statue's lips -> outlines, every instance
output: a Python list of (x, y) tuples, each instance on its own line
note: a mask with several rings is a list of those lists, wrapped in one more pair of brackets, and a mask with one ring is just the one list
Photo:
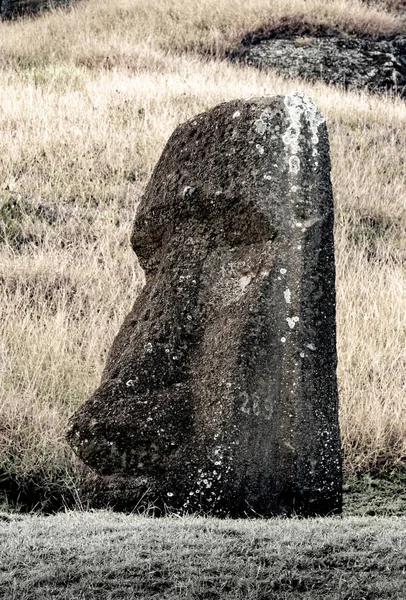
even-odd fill
[(130, 444), (126, 443), (124, 448), (117, 439), (109, 439), (98, 431), (97, 435), (80, 432), (73, 427), (69, 431), (68, 436), (72, 446), (77, 455), (89, 466), (106, 475), (117, 473), (142, 477), (162, 473), (165, 461), (178, 447), (172, 443), (167, 443), (162, 440), (140, 439), (132, 440)]

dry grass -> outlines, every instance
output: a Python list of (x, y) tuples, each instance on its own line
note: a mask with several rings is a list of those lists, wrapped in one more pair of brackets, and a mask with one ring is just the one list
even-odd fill
[(281, 18), (305, 19), (310, 23), (327, 25), (366, 34), (391, 33), (406, 29), (397, 16), (366, 4), (359, 0), (286, 0), (229, 0), (221, 2), (217, 0), (207, 0), (197, 3), (178, 0), (89, 0), (72, 7), (62, 18), (59, 12), (44, 15), (40, 20), (10, 24), (0, 24), (0, 63), (22, 67), (64, 63), (72, 65), (103, 66), (108, 68), (125, 66), (132, 70), (150, 69), (151, 64), (146, 56), (155, 47), (173, 52), (195, 51), (221, 55), (232, 44), (248, 32), (259, 28), (266, 24), (270, 27), (277, 26)]
[(385, 10), (394, 11), (405, 10), (406, 6), (406, 0), (372, 0), (368, 3), (373, 4), (377, 4), (381, 9)]
[(143, 279), (129, 247), (129, 231), (139, 197), (165, 142), (178, 123), (222, 101), (240, 97), (286, 93), (301, 89), (313, 97), (328, 119), (333, 160), (333, 180), (337, 210), (336, 230), (341, 419), (347, 473), (399, 466), (406, 457), (405, 373), (406, 315), (405, 279), (406, 177), (406, 105), (399, 100), (344, 92), (321, 85), (303, 84), (184, 51), (226, 46), (237, 32), (256, 28), (269, 13), (276, 19), (306, 9), (311, 18), (355, 23), (385, 31), (396, 26), (392, 16), (357, 2), (276, 2), (230, 0), (226, 5), (209, 1), (195, 7), (191, 2), (90, 1), (64, 13), (53, 13), (31, 21), (0, 25), (0, 206), (0, 305), (2, 328), (0, 336), (0, 473), (46, 479), (62, 466), (70, 476), (77, 468), (62, 439), (67, 416), (96, 386), (110, 344)]

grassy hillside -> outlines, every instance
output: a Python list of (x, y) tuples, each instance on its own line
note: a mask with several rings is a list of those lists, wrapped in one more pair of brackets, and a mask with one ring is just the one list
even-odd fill
[(392, 33), (406, 29), (404, 22), (394, 13), (354, 0), (278, 0), (233, 0), (196, 3), (180, 0), (88, 0), (66, 11), (56, 11), (31, 20), (0, 24), (0, 314), (0, 485), (14, 495), (25, 489), (40, 502), (50, 497), (73, 496), (80, 469), (63, 439), (68, 416), (96, 388), (108, 348), (142, 284), (142, 276), (129, 245), (129, 233), (136, 206), (165, 142), (177, 124), (218, 103), (238, 97), (281, 94), (301, 90), (313, 98), (327, 118), (331, 144), (336, 220), (340, 413), (346, 474), (387, 473), (404, 467), (406, 456), (405, 370), (406, 322), (405, 270), (406, 186), (406, 104), (398, 99), (343, 91), (323, 85), (311, 85), (224, 62), (224, 51), (248, 32), (262, 26), (274, 26), (283, 18), (301, 18), (361, 33)]
[(154, 63), (148, 51), (164, 50), (172, 54), (195, 51), (215, 55), (222, 55), (224, 51), (248, 32), (265, 26), (272, 27), (277, 26), (281, 19), (305, 19), (311, 23), (337, 27), (347, 32), (357, 32), (361, 34), (391, 34), (404, 30), (404, 25), (397, 12), (386, 12), (374, 3), (368, 4), (359, 0), (330, 0), (326, 3), (319, 0), (245, 0), (228, 0), (221, 2), (213, 0), (197, 3), (186, 0), (107, 0), (85, 0), (80, 4), (63, 13), (45, 14), (41, 19), (25, 20), (19, 23), (3, 24), (0, 42), (0, 55), (3, 63), (22, 67), (65, 64), (95, 68), (127, 68), (134, 71), (142, 63), (147, 70), (153, 69)]

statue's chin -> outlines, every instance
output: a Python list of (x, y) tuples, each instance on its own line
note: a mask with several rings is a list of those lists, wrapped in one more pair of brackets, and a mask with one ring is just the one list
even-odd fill
[(157, 481), (153, 476), (145, 475), (141, 476), (125, 477), (117, 474), (109, 475), (100, 475), (93, 472), (89, 472), (82, 482), (80, 491), (82, 502), (90, 507), (95, 509), (110, 508), (120, 511), (144, 510), (153, 508), (159, 486)]

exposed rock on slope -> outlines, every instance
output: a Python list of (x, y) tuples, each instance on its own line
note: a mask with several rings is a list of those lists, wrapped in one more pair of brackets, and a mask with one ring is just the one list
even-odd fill
[(39, 12), (40, 10), (55, 7), (66, 7), (73, 3), (74, 0), (0, 0), (0, 14), (2, 20), (9, 20), (28, 14), (33, 14)]
[(288, 27), (267, 34), (263, 32), (247, 36), (236, 50), (229, 55), (231, 61), (239, 60), (262, 69), (274, 69), (279, 73), (293, 78), (300, 77), (314, 82), (318, 80), (352, 89), (363, 89), (378, 93), (392, 91), (405, 98), (406, 94), (406, 35), (387, 38), (360, 38), (353, 36), (344, 35), (338, 31), (329, 30), (307, 33), (305, 28), (300, 32), (289, 32)]

